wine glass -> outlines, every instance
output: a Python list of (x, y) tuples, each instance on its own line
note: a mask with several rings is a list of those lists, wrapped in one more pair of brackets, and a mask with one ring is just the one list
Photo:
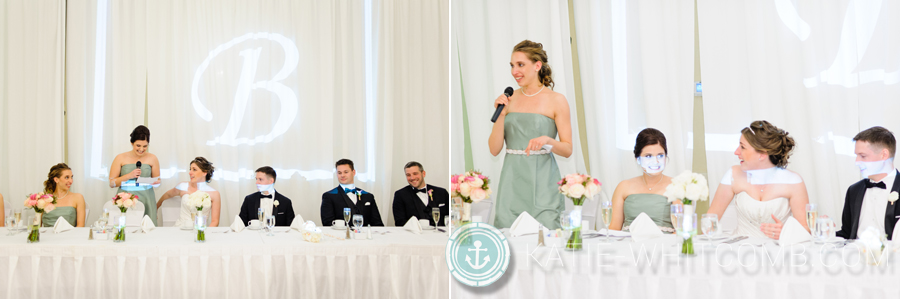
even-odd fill
[(818, 217), (817, 208), (817, 204), (811, 203), (807, 204), (805, 208), (806, 212), (806, 218), (808, 226), (811, 232), (815, 232)]
[(831, 236), (833, 228), (833, 223), (827, 215), (824, 215), (817, 217), (815, 225), (816, 228), (814, 232), (815, 238), (815, 243), (820, 244), (824, 244), (829, 237)]
[(438, 232), (437, 229), (440, 217), (440, 208), (432, 208), (432, 216), (434, 220), (434, 228), (435, 232)]
[(260, 207), (262, 208), (258, 208), (258, 215), (257, 213), (258, 218), (261, 222), (265, 220), (264, 215), (264, 208)]
[(275, 219), (274, 215), (269, 215), (269, 216), (265, 218), (265, 224), (268, 231), (267, 237), (268, 236), (274, 236), (273, 229), (275, 225)]
[(703, 232), (707, 239), (711, 240), (718, 235), (719, 231), (718, 216), (717, 214), (703, 214), (701, 222), (701, 227)]
[(670, 205), (670, 211), (671, 223), (674, 225), (676, 222), (676, 214), (683, 214), (683, 205), (677, 204), (674, 204)]
[(600, 203), (601, 205), (601, 213), (602, 219), (606, 227), (606, 235), (605, 242), (609, 242), (610, 229), (609, 228), (611, 222), (612, 210), (611, 202), (608, 200), (604, 200)]
[(13, 217), (13, 213), (14, 212), (10, 211), (10, 215), (7, 216), (5, 220), (8, 233), (7, 236), (12, 236), (15, 230), (15, 226), (18, 224), (15, 217)]
[(352, 217), (353, 224), (355, 228), (355, 231), (358, 233), (363, 224), (363, 215), (359, 214), (354, 214)]
[(13, 210), (13, 217), (15, 220), (15, 229), (17, 232), (20, 231), (23, 225), (22, 220), (22, 210), (17, 208)]
[(345, 222), (345, 224), (349, 226), (350, 222), (351, 213), (351, 209), (349, 208), (344, 208), (343, 211), (343, 215)]

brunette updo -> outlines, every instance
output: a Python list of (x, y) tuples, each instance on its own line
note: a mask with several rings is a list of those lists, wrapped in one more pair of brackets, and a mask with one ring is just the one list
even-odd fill
[(554, 84), (552, 77), (552, 71), (547, 59), (547, 55), (543, 48), (542, 44), (530, 41), (531, 40), (524, 40), (516, 45), (513, 50), (513, 52), (520, 52), (526, 55), (530, 61), (535, 63), (539, 61), (542, 63), (541, 69), (539, 70), (538, 75), (540, 81), (542, 85), (549, 87), (553, 90)]
[(149, 144), (150, 138), (150, 133), (149, 129), (145, 126), (142, 125), (138, 125), (133, 131), (130, 135), (131, 138), (130, 141), (132, 144), (140, 140), (147, 141)]
[(213, 175), (215, 169), (211, 162), (210, 162), (206, 159), (203, 157), (196, 157), (195, 159), (191, 161), (191, 164), (195, 164), (200, 170), (205, 172), (207, 173), (205, 179), (207, 183), (212, 180), (211, 179)]
[(664, 153), (668, 156), (667, 150), (666, 139), (663, 133), (657, 129), (651, 128), (646, 128), (640, 132), (637, 136), (635, 145), (633, 150), (635, 158), (638, 158), (644, 147), (658, 144), (664, 149)]
[(64, 163), (59, 163), (50, 168), (48, 175), (48, 179), (44, 183), (44, 193), (54, 193), (57, 187), (57, 183), (54, 180), (54, 178), (58, 178), (63, 175), (63, 171), (68, 170), (72, 170)]
[(785, 168), (788, 163), (789, 158), (795, 145), (794, 139), (790, 136), (788, 132), (778, 128), (767, 121), (763, 120), (759, 120), (751, 123), (750, 127), (745, 127), (741, 132), (743, 136), (753, 148), (757, 151), (766, 153), (773, 164), (780, 168)]

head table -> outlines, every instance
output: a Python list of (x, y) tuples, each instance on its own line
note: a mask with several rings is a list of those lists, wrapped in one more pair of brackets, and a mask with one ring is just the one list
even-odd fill
[(454, 280), (451, 284), (451, 297), (456, 298), (563, 298), (691, 298), (895, 298), (900, 297), (900, 254), (889, 249), (881, 265), (870, 265), (861, 253), (862, 244), (852, 242), (845, 245), (839, 240), (821, 245), (810, 241), (789, 246), (781, 246), (771, 239), (750, 238), (730, 244), (722, 244), (726, 240), (704, 241), (694, 238), (695, 256), (682, 256), (679, 237), (672, 235), (666, 235), (635, 243), (631, 238), (611, 238), (607, 244), (602, 237), (585, 239), (583, 249), (577, 252), (566, 251), (562, 238), (545, 238), (545, 246), (537, 247), (537, 235), (513, 237), (504, 232), (509, 241), (511, 257), (508, 269), (499, 280), (485, 287), (470, 287)]
[[(237, 234), (226, 227), (208, 228), (205, 243), (194, 243), (194, 231), (168, 227), (159, 227), (147, 233), (132, 233), (139, 228), (128, 227), (125, 243), (114, 243), (103, 235), (95, 235), (95, 240), (88, 240), (89, 228), (77, 228), (55, 235), (50, 227), (42, 229), (40, 243), (26, 244), (27, 233), (23, 232), (8, 237), (6, 228), (0, 229), (0, 298), (254, 298), (447, 298), (449, 294), (449, 272), (443, 255), (448, 234), (429, 231), (417, 235), (397, 227), (373, 227), (373, 240), (340, 240), (326, 235), (319, 244), (302, 241), (300, 232), (277, 226), (273, 237), (259, 231), (246, 229)], [(346, 231), (324, 227), (323, 233), (342, 238)]]

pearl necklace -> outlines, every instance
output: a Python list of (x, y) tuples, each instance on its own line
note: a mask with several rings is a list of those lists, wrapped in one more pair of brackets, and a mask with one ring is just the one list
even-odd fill
[(67, 197), (67, 196), (69, 192), (67, 191), (65, 195), (61, 197), (58, 197), (58, 200), (60, 200), (66, 197)]
[(544, 88), (543, 84), (541, 88), (538, 92), (537, 92), (533, 94), (530, 95), (525, 93), (524, 90), (524, 86), (521, 90), (522, 94), (528, 97), (532, 97), (540, 93)]

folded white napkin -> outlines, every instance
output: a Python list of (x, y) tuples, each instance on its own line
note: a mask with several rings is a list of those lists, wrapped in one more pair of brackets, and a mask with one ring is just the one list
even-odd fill
[(240, 217), (236, 215), (233, 222), (230, 226), (231, 229), (236, 232), (241, 232), (245, 227), (244, 223)]
[(73, 226), (66, 221), (61, 215), (57, 220), (54, 226), (54, 233), (59, 233), (67, 231), (73, 228)]
[(659, 228), (646, 213), (640, 213), (630, 225), (630, 230), (632, 238), (635, 242), (640, 242), (644, 241), (664, 235)]
[(511, 226), (509, 231), (511, 236), (514, 237), (523, 235), (528, 234), (533, 234), (538, 232), (538, 229), (543, 226), (534, 218), (526, 212), (522, 212), (519, 216), (514, 222)]
[(403, 227), (405, 229), (417, 234), (421, 234), (422, 233), (422, 229), (420, 225), (419, 224), (417, 217), (414, 216), (413, 215)]
[(788, 246), (802, 242), (807, 241), (812, 239), (811, 234), (793, 217), (788, 217), (788, 219), (783, 226), (780, 235), (778, 242), (782, 246)]
[(148, 215), (144, 215), (142, 219), (140, 224), (142, 232), (146, 233), (151, 231), (156, 228), (151, 219)]
[(297, 214), (292, 222), (290, 226), (291, 229), (294, 229), (302, 232), (304, 227), (305, 222), (301, 215)]
[(609, 236), (614, 237), (627, 237), (631, 236), (631, 233), (626, 231), (609, 230), (605, 228), (597, 231), (600, 234), (604, 235), (609, 234)]

